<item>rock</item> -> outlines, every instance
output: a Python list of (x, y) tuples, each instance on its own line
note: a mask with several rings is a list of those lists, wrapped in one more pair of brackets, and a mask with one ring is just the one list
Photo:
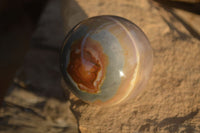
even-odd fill
[[(40, 22), (37, 30), (33, 37), (32, 48), (27, 55), (24, 64), (18, 72), (15, 78), (15, 82), (11, 85), (10, 90), (4, 101), (4, 105), (0, 110), (0, 133), (18, 132), (21, 133), (42, 133), (46, 132), (53, 133), (61, 132), (106, 133), (121, 133), (159, 132), (168, 133), (180, 132), (193, 133), (200, 132), (200, 103), (200, 89), (200, 45), (198, 31), (195, 36), (188, 29), (188, 25), (193, 28), (192, 24), (185, 25), (180, 19), (182, 14), (178, 11), (170, 8), (165, 8), (149, 0), (100, 0), (89, 0), (85, 1), (81, 0), (71, 1), (68, 6), (73, 8), (72, 10), (68, 9), (63, 11), (64, 23), (64, 33), (61, 32), (61, 20), (57, 20), (59, 15), (55, 16), (59, 6), (52, 0), (45, 11), (48, 15), (41, 15), (41, 21), (49, 20), (46, 22)], [(71, 27), (83, 18), (106, 14), (117, 15), (127, 18), (137, 24), (147, 35), (151, 43), (154, 53), (154, 64), (151, 78), (145, 90), (136, 98), (118, 106), (110, 107), (101, 107), (87, 104), (83, 102), (68, 91), (63, 96), (63, 89), (66, 87), (64, 82), (60, 84), (61, 76), (59, 70), (58, 53), (60, 45), (64, 36)], [(72, 17), (66, 18), (70, 13)], [(71, 2), (74, 6), (69, 6)], [(196, 24), (195, 27), (200, 28)], [(56, 8), (55, 12), (52, 11)]]

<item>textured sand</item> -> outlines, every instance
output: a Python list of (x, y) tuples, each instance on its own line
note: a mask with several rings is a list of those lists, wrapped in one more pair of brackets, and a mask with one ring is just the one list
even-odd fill
[[(110, 1), (102, 0), (89, 0), (87, 1), (77, 0), (78, 3), (89, 17), (99, 15), (103, 15), (108, 14), (121, 16), (130, 20), (139, 26), (145, 32), (149, 39), (154, 52), (154, 63), (152, 75), (150, 80), (144, 91), (137, 98), (132, 100), (125, 104), (119, 106), (107, 108), (96, 107), (82, 103), (79, 100), (72, 97), (72, 109), (79, 114), (78, 120), (80, 129), (82, 133), (107, 132), (115, 133), (120, 132), (128, 133), (139, 132), (172, 132), (170, 133), (179, 132), (186, 132), (190, 133), (195, 132), (200, 132), (200, 115), (199, 111), (200, 105), (200, 59), (200, 43), (198, 38), (193, 37), (189, 31), (185, 27), (176, 16), (176, 11), (164, 9), (151, 1), (143, 0), (108, 0)], [(178, 13), (186, 18), (188, 16), (180, 13)], [(193, 16), (188, 15), (189, 19)]]

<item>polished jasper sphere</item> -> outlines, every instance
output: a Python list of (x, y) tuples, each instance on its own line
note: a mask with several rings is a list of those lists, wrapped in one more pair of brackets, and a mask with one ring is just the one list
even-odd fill
[(85, 20), (81, 22), (72, 29), (65, 38), (61, 53), (61, 68), (64, 79), (68, 88), (78, 97), (84, 101), (90, 103), (102, 105), (114, 105), (132, 99), (139, 94), (139, 93), (143, 88), (149, 77), (150, 72), (152, 68), (152, 60), (153, 60), (151, 47), (147, 38), (141, 30), (141, 29), (131, 22), (123, 18), (115, 16), (97, 16)]

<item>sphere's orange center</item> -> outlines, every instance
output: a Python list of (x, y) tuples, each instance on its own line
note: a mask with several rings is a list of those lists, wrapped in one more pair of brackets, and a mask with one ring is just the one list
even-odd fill
[(78, 85), (79, 89), (85, 91), (89, 93), (96, 93), (100, 91), (100, 87), (104, 79), (105, 75), (105, 70), (107, 63), (107, 58), (105, 54), (104, 55), (103, 50), (100, 44), (97, 42), (93, 40), (88, 38), (83, 45), (81, 42), (82, 42), (82, 39), (73, 43), (71, 49), (70, 57), (70, 61), (68, 67), (67, 66), (67, 71), (72, 78), (76, 83)]

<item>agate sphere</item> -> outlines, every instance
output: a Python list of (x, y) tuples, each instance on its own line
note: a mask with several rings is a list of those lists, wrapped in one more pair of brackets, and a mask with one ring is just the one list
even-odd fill
[(153, 60), (153, 56), (151, 47), (147, 38), (140, 28), (133, 23), (126, 19), (120, 17), (114, 16), (98, 16), (84, 20), (75, 26), (68, 34), (65, 39), (61, 52), (61, 62), (60, 60), (62, 74), (64, 79), (67, 86), (71, 91), (75, 95), (82, 100), (89, 103), (100, 105), (113, 105), (125, 102), (135, 97), (144, 89), (144, 85), (147, 83), (152, 67)]

